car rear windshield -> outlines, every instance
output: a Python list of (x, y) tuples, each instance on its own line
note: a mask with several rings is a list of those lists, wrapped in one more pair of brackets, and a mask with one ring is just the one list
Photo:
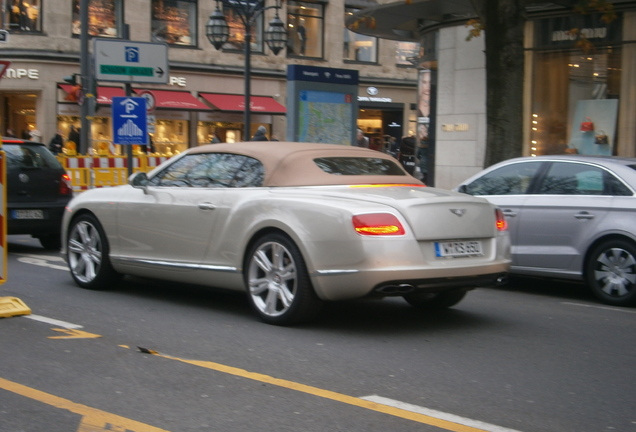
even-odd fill
[(313, 159), (316, 165), (326, 173), (337, 175), (385, 175), (389, 176), (396, 175), (405, 175), (404, 170), (391, 160), (380, 158), (338, 157), (326, 157)]
[(5, 143), (1, 148), (7, 153), (7, 168), (53, 168), (58, 169), (63, 167), (56, 158), (47, 148), (42, 145), (28, 144), (9, 144)]

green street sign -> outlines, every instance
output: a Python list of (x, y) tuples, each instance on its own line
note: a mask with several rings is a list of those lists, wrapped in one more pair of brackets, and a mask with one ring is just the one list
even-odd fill
[(100, 73), (107, 75), (118, 75), (141, 76), (152, 77), (154, 76), (154, 72), (153, 68), (147, 67), (122, 66), (116, 65), (100, 65)]

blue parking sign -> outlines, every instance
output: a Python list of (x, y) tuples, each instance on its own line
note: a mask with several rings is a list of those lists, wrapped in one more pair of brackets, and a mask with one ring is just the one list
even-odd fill
[(121, 145), (148, 145), (147, 116), (146, 99), (142, 97), (112, 97), (113, 143)]

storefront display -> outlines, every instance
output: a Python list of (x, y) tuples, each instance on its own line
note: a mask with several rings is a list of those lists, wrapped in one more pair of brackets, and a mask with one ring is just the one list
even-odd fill
[[(88, 31), (89, 35), (97, 37), (118, 37), (118, 27), (117, 18), (121, 9), (121, 0), (89, 0), (88, 5), (88, 14), (89, 20)], [(80, 0), (73, 0), (73, 26), (72, 31), (74, 35), (79, 35), (81, 31), (80, 10)]]
[(195, 32), (196, 2), (189, 0), (152, 0), (152, 40), (155, 42), (163, 42), (175, 45), (195, 45), (196, 39), (193, 33)]

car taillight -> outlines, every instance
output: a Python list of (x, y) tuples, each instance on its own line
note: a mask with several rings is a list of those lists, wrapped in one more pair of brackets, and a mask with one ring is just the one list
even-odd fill
[(378, 213), (376, 214), (365, 214), (353, 216), (352, 220), (355, 231), (359, 234), (364, 235), (376, 236), (389, 235), (405, 235), (405, 230), (397, 217), (389, 213)]
[(499, 208), (495, 209), (496, 221), (496, 227), (498, 231), (505, 231), (508, 229), (508, 225), (504, 215), (502, 211)]
[(70, 177), (68, 174), (63, 174), (61, 177), (59, 191), (60, 195), (72, 195), (73, 193), (72, 185)]

